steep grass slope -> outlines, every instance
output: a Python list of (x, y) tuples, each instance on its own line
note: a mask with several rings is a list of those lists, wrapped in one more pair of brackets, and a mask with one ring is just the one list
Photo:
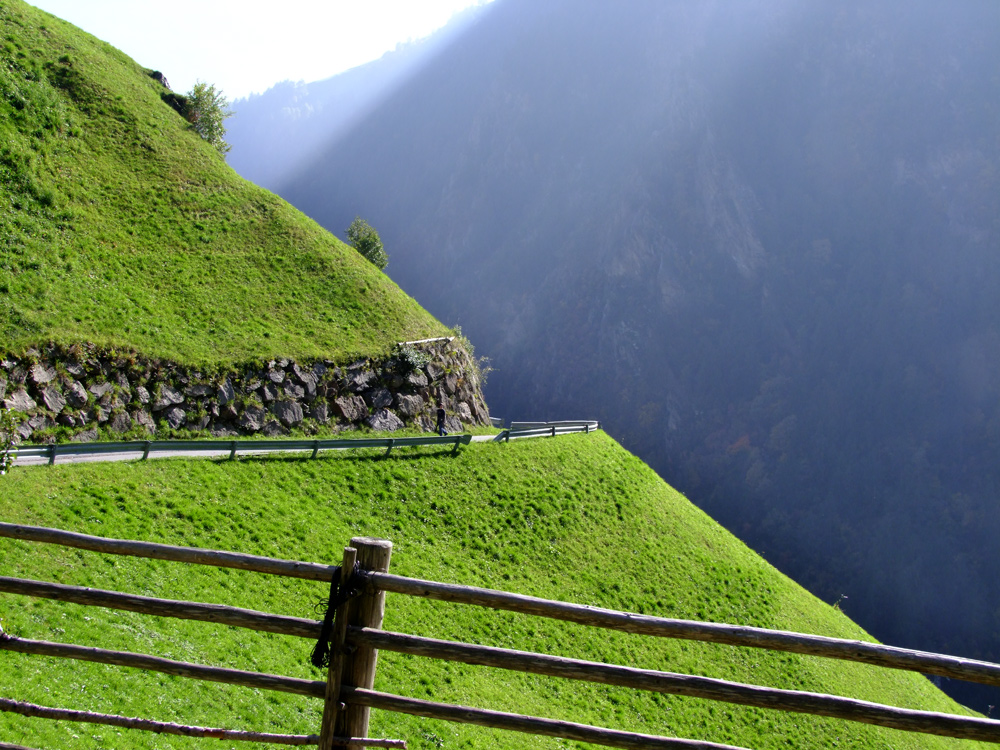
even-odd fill
[[(374, 535), (394, 541), (392, 570), (401, 574), (478, 585), (633, 611), (789, 629), (845, 637), (868, 638), (857, 626), (780, 574), (665, 484), (649, 468), (603, 434), (470, 446), (456, 455), (426, 450), (383, 457), (343, 455), (315, 460), (170, 461), (18, 469), (0, 481), (0, 518), (102, 535), (220, 548), (334, 564), (352, 535)], [(394, 693), (759, 748), (969, 748), (973, 745), (822, 719), (628, 691), (381, 654), (376, 687)], [(761, 651), (629, 637), (507, 614), (389, 596), (386, 629), (855, 697), (928, 710), (959, 710), (923, 676)], [(319, 701), (1, 652), (3, 695), (53, 705), (235, 728), (309, 733), (319, 725)], [(5, 630), (22, 636), (158, 654), (185, 660), (318, 678), (308, 663), (310, 642), (2, 595), (0, 605)], [(0, 539), (0, 573), (312, 617), (324, 585), (57, 549)], [(196, 748), (195, 741), (0, 715), (0, 738), (30, 746), (69, 748)], [(373, 735), (406, 738), (412, 748), (556, 748), (576, 745), (374, 712)]]
[(238, 177), (161, 97), (169, 91), (124, 54), (62, 21), (15, 0), (1, 0), (0, 13), (0, 348), (16, 351), (45, 340), (113, 345), (190, 364), (226, 363), (279, 355), (300, 358), (338, 358), (387, 350), (394, 342), (441, 334), (443, 328), (387, 278), (341, 242), (280, 199)]

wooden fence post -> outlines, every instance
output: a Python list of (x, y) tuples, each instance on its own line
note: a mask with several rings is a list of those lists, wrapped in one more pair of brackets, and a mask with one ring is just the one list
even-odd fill
[[(345, 655), (344, 647), (351, 600), (347, 600), (336, 611), (330, 646), (328, 671), (323, 714), (318, 746), (320, 750), (332, 750), (337, 721), (342, 712), (340, 694), (343, 681)], [(358, 551), (352, 547), (345, 547), (340, 578), (340, 587), (345, 587), (352, 575)]]
[[(358, 688), (373, 689), (377, 658), (377, 650), (367, 646), (359, 646), (352, 654), (345, 654), (342, 683)], [(352, 626), (380, 629), (384, 620), (385, 592), (368, 589), (350, 606), (348, 623)], [(351, 546), (357, 550), (357, 559), (361, 570), (383, 572), (388, 572), (392, 546), (391, 541), (364, 537), (356, 537), (351, 539)], [(337, 715), (337, 736), (347, 738), (367, 738), (368, 732), (370, 709), (363, 706), (349, 705)]]

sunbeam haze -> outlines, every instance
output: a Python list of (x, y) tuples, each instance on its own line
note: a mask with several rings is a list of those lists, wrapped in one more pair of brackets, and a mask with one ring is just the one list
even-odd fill
[(369, 0), (362, 2), (299, 0), (277, 3), (252, 0), (248, 2), (181, 0), (166, 5), (128, 0), (37, 0), (33, 5), (66, 20), (122, 50), (145, 66), (162, 71), (175, 91), (188, 91), (197, 80), (212, 82), (232, 100), (263, 91), (281, 81), (316, 81), (375, 59), (399, 45), (425, 37), (446, 24), (453, 15), (469, 7), (485, 4), (491, 0)]

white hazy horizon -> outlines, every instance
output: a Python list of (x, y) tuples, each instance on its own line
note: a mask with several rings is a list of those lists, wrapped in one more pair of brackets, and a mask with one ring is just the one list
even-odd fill
[(199, 80), (213, 84), (231, 100), (262, 92), (282, 81), (318, 81), (379, 58), (402, 44), (424, 38), (445, 25), (455, 14), (472, 6), (485, 5), (493, 0), (367, 0), (358, 3), (345, 0), (288, 0), (278, 3), (253, 0), (177, 0), (166, 5), (142, 0), (29, 0), (30, 4), (67, 21), (125, 52), (142, 66), (162, 72), (175, 92), (185, 93)]

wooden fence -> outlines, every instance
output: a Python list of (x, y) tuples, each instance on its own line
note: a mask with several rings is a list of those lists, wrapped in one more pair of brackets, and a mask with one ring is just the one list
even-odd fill
[(1000, 743), (1000, 721), (902, 708), (837, 696), (764, 687), (710, 678), (635, 668), (382, 631), (386, 592), (522, 613), (647, 636), (677, 638), (819, 656), (1000, 686), (1000, 665), (870, 643), (733, 625), (671, 619), (584, 606), (487, 589), (401, 577), (388, 573), (392, 544), (385, 540), (355, 538), (345, 550), (341, 567), (226, 552), (103, 538), (45, 528), (0, 523), (0, 536), (101, 552), (231, 568), (329, 583), (336, 616), (324, 622), (204, 603), (169, 600), (0, 576), (0, 592), (213, 623), (302, 637), (328, 645), (330, 662), (323, 682), (174, 661), (154, 656), (32, 640), (0, 634), (0, 649), (126, 666), (183, 677), (293, 693), (323, 700), (324, 708), (318, 735), (277, 735), (238, 730), (190, 726), (40, 706), (0, 697), (0, 710), (51, 719), (89, 722), (178, 735), (329, 748), (345, 746), (406, 747), (403, 740), (367, 738), (370, 708), (623, 748), (719, 749), (732, 747), (708, 742), (646, 735), (537, 717), (431, 702), (373, 690), (379, 649), (411, 655), (785, 711), (799, 712), (942, 736)]

